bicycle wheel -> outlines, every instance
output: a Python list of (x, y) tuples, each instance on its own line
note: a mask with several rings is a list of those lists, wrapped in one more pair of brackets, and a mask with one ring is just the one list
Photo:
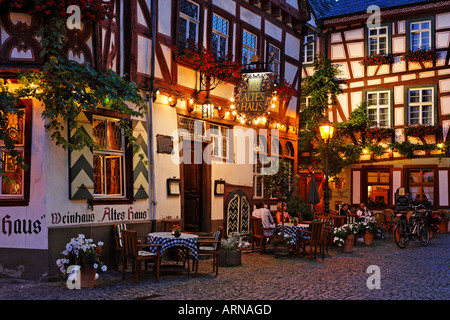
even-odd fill
[(417, 230), (417, 236), (419, 240), (419, 241), (423, 246), (427, 246), (429, 244), (430, 240), (430, 235), (429, 230), (425, 224), (425, 223), (421, 221), (418, 223)]
[(395, 227), (394, 232), (394, 240), (397, 246), (402, 249), (407, 247), (407, 246), (409, 243), (409, 237), (406, 231), (406, 224), (401, 222)]

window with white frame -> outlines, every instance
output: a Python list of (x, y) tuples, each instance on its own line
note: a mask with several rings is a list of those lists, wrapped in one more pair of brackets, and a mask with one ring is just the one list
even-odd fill
[(271, 60), (268, 65), (269, 71), (273, 72), (275, 75), (279, 75), (280, 73), (281, 59), (280, 48), (277, 47), (269, 43), (268, 47), (269, 59), (271, 59)]
[(0, 139), (0, 158), (1, 156), (0, 167), (4, 173), (0, 177), (1, 188), (0, 191), (0, 198), (23, 197), (24, 179), (24, 171), (20, 165), (17, 165), (16, 156), (24, 158), (25, 138), (25, 115), (20, 113), (10, 113), (6, 115), (7, 122), (6, 123), (6, 133), (13, 144), (14, 142), (14, 151), (18, 153), (15, 155), (6, 149), (6, 144), (5, 140)]
[(228, 50), (229, 36), (229, 21), (213, 13), (212, 29), (211, 49), (212, 53), (218, 56), (218, 57), (225, 58), (227, 54)]
[(431, 20), (426, 21), (414, 22), (410, 24), (410, 46), (412, 51), (417, 51), (415, 50), (422, 49), (429, 50), (431, 47)]
[(184, 44), (187, 42), (198, 43), (199, 29), (199, 5), (190, 1), (186, 0), (180, 0), (180, 11), (179, 15), (178, 36), (178, 42)]
[(311, 34), (304, 37), (303, 57), (303, 63), (310, 63), (314, 62), (315, 39), (315, 38), (314, 34)]
[(408, 96), (408, 111), (409, 125), (430, 125), (434, 124), (434, 88), (416, 88), (414, 89), (409, 89)]
[(371, 126), (377, 126), (386, 127), (390, 126), (390, 91), (381, 91), (377, 92), (367, 92), (367, 111), (368, 117), (371, 122)]
[(385, 27), (371, 28), (368, 30), (369, 52), (370, 55), (381, 54), (387, 54), (388, 52), (388, 29), (385, 25)]
[(223, 158), (227, 158), (228, 152), (227, 153), (228, 147), (228, 140), (229, 142), (227, 127), (217, 125), (213, 124), (210, 124), (210, 134), (212, 141), (213, 145), (212, 152), (212, 156)]
[(253, 56), (257, 54), (257, 36), (251, 33), (246, 30), (243, 30), (242, 51), (242, 64), (246, 65), (250, 63)]
[(111, 118), (98, 116), (93, 116), (93, 135), (95, 143), (100, 147), (93, 150), (94, 176), (94, 196), (99, 197), (120, 197), (125, 196), (124, 182), (125, 174), (124, 170), (125, 164), (125, 142), (124, 133), (119, 124), (119, 120)]

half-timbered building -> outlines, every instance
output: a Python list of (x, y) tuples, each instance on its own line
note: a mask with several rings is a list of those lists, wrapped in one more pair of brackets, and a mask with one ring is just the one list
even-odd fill
[[(16, 179), (3, 179), (0, 195), (0, 272), (7, 276), (35, 278), (56, 274), (56, 262), (69, 239), (81, 233), (105, 243), (103, 257), (109, 268), (114, 266), (113, 224), (124, 223), (141, 234), (159, 229), (161, 220), (169, 217), (181, 220), (183, 228), (190, 231), (215, 231), (220, 224), (228, 231), (249, 231), (249, 222), (254, 200), (267, 199), (260, 171), (261, 164), (249, 160), (260, 154), (269, 157), (282, 157), (291, 163), (293, 170), (297, 167), (298, 95), (303, 55), (301, 32), (305, 21), (309, 20), (310, 10), (306, 1), (182, 0), (113, 0), (112, 4), (115, 15), (100, 22), (83, 23), (81, 29), (68, 30), (66, 47), (62, 50), (69, 59), (82, 63), (87, 62), (98, 71), (111, 70), (138, 85), (150, 111), (145, 118), (128, 117), (137, 144), (142, 148), (140, 154), (133, 154), (126, 146), (124, 134), (116, 125), (125, 115), (100, 107), (94, 112), (82, 112), (77, 119), (85, 133), (95, 139), (103, 148), (66, 151), (57, 146), (46, 131), (41, 114), (45, 107), (36, 99), (23, 100), (24, 117), (8, 119), (19, 135), (16, 145), (29, 169), (18, 172), (11, 163), (7, 169)], [(188, 44), (197, 49), (203, 48), (214, 57), (227, 57), (251, 69), (258, 68), (258, 57), (262, 69), (285, 81), (278, 82), (280, 92), (283, 84), (294, 90), (288, 99), (273, 98), (267, 112), (254, 119), (237, 114), (233, 100), (240, 78), (236, 76), (211, 74), (178, 54)], [(17, 71), (22, 70), (40, 70), (46, 60), (37, 33), (44, 22), (39, 16), (9, 7), (6, 0), (0, 13), (0, 76), (11, 81), (11, 87), (17, 86)], [(247, 161), (238, 160), (243, 153)], [(0, 153), (4, 151), (0, 139)]]
[(448, 130), (450, 121), (449, 72), (450, 7), (448, 1), (335, 1), (319, 0), (310, 2), (314, 12), (314, 19), (310, 22), (309, 41), (305, 48), (302, 76), (312, 75), (313, 69), (308, 63), (312, 62), (315, 53), (320, 53), (340, 67), (343, 93), (337, 96), (337, 102), (328, 109), (328, 116), (331, 122), (347, 121), (353, 110), (365, 102), (368, 117), (371, 122), (371, 131), (380, 133), (385, 128), (395, 128), (384, 135), (374, 135), (373, 143), (383, 147), (385, 151), (374, 154), (364, 149), (359, 162), (343, 172), (338, 181), (331, 184), (331, 209), (337, 209), (339, 203), (345, 202), (356, 206), (363, 202), (372, 209), (395, 208), (396, 193), (403, 189), (409, 196), (411, 204), (421, 203), (435, 210), (449, 209), (449, 175)]

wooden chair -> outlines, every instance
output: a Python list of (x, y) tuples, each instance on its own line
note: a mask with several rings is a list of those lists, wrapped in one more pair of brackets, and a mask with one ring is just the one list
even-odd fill
[(311, 225), (311, 231), (306, 231), (304, 240), (305, 246), (308, 245), (310, 246), (309, 256), (312, 258), (313, 248), (314, 246), (314, 258), (318, 257), (317, 256), (317, 247), (319, 247), (319, 252), (322, 253), (322, 259), (326, 258), (325, 257), (326, 237), (326, 231), (325, 229), (326, 223), (321, 221), (314, 221)]
[(330, 215), (330, 225), (334, 228), (338, 228), (345, 224), (346, 217), (344, 216), (334, 215)]
[(276, 228), (265, 228), (263, 227), (261, 218), (253, 217), (252, 215), (251, 219), (252, 239), (252, 252), (254, 252), (254, 245), (257, 240), (259, 240), (260, 248), (260, 253), (261, 253), (265, 252), (266, 242), (267, 239), (271, 239), (274, 238), (276, 232)]
[(386, 216), (382, 213), (376, 213), (374, 214), (375, 220), (377, 225), (376, 226), (377, 231), (375, 235), (380, 234), (380, 238), (383, 238), (384, 236), (384, 224), (386, 220)]
[[(120, 223), (118, 224), (114, 224), (114, 230), (113, 228), (114, 236), (114, 246), (115, 254), (116, 262), (115, 260), (116, 266), (117, 271), (118, 269), (120, 264), (124, 261), (123, 256), (124, 249), (123, 247), (122, 232), (123, 230), (127, 230), (127, 225), (124, 223)], [(144, 239), (144, 243), (145, 241), (146, 236), (137, 235), (138, 241), (138, 243), (142, 243), (142, 239)]]
[(195, 273), (198, 274), (198, 268), (199, 260), (201, 255), (213, 255), (213, 272), (215, 271), (218, 276), (219, 262), (219, 258), (221, 242), (223, 235), (223, 227), (219, 225), (218, 231), (214, 232), (214, 237), (212, 238), (205, 236), (199, 236), (197, 241), (198, 251), (198, 259), (193, 261), (193, 268), (195, 264)]
[[(126, 279), (125, 278), (125, 274), (127, 265), (129, 259), (132, 263), (133, 267), (133, 272), (135, 275), (135, 282), (137, 283), (141, 273), (141, 265), (144, 261), (147, 270), (147, 263), (149, 260), (153, 260), (156, 274), (156, 281), (159, 281), (160, 266), (161, 258), (161, 254), (162, 244), (138, 244), (137, 235), (136, 231), (127, 230), (123, 229), (122, 232), (122, 236), (124, 252), (124, 266), (122, 274), (122, 280)], [(139, 250), (145, 248), (149, 248), (151, 247), (156, 247), (157, 249), (156, 254), (149, 251)]]
[(355, 223), (358, 219), (359, 218), (357, 214), (347, 214), (346, 217), (346, 224), (348, 224)]

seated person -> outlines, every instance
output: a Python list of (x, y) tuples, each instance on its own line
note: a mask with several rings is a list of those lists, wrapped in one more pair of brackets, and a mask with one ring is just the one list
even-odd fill
[(282, 224), (283, 221), (281, 220), (283, 219), (285, 223), (289, 223), (290, 219), (288, 212), (286, 211), (287, 209), (286, 203), (282, 209), (282, 203), (278, 203), (277, 206), (277, 211), (276, 216), (277, 224)]
[(364, 203), (360, 203), (359, 208), (356, 213), (358, 216), (359, 217), (367, 216), (371, 216), (371, 212), (368, 210), (367, 209)]
[(349, 209), (349, 204), (346, 203), (345, 202), (339, 212), (339, 215), (342, 216), (346, 216), (347, 214), (351, 214), (351, 211)]
[[(262, 202), (258, 202), (256, 205), (256, 209), (252, 212), (252, 216), (262, 219), (261, 220), (263, 228), (275, 228), (275, 226), (272, 215), (269, 210), (265, 208)], [(273, 231), (267, 230), (265, 230), (264, 233), (267, 236), (273, 235)]]

